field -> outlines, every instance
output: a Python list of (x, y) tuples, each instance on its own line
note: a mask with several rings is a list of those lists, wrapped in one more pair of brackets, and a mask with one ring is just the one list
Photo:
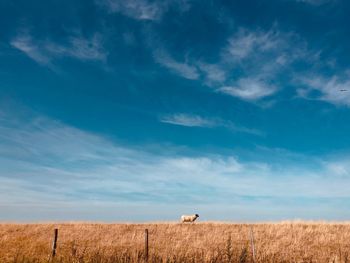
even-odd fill
[[(189, 224), (167, 223), (137, 224), (102, 224), (82, 223), (60, 224), (0, 224), (0, 263), (15, 262), (27, 263), (40, 262), (75, 262), (79, 263), (116, 262), (145, 262), (145, 229), (149, 229), (149, 253), (148, 262), (254, 262), (253, 253), (253, 246), (255, 250), (255, 262), (350, 262), (350, 223), (281, 222), (283, 223), (259, 224), (202, 223)], [(58, 236), (57, 253), (54, 259), (50, 258), (52, 246), (53, 235), (55, 227), (59, 229)]]

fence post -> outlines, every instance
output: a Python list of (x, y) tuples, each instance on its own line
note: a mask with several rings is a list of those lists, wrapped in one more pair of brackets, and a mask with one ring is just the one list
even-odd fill
[(251, 246), (253, 258), (253, 262), (255, 263), (256, 262), (255, 247), (254, 240), (253, 229), (251, 225), (250, 228), (250, 236)]
[(148, 229), (145, 229), (145, 262), (148, 262), (149, 252), (149, 247), (148, 240), (149, 242), (148, 233)]
[(54, 258), (56, 254), (57, 243), (58, 235), (58, 230), (56, 227), (54, 230), (54, 237), (52, 247), (52, 258)]

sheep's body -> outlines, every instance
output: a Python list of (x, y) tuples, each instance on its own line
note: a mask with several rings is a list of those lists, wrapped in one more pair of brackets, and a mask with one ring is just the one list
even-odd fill
[(196, 214), (194, 215), (185, 215), (181, 216), (181, 221), (182, 223), (189, 222), (193, 223), (199, 216), (200, 215)]

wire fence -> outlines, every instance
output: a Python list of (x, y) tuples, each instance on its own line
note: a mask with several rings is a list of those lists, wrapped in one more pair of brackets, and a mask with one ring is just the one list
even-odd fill
[[(216, 245), (211, 244), (210, 249), (204, 241), (202, 247), (187, 241), (186, 246), (182, 245), (183, 240), (180, 238), (169, 237), (169, 242), (165, 241), (159, 242), (156, 234), (152, 234), (147, 228), (142, 231), (135, 232), (131, 241), (127, 243), (116, 242), (112, 242), (108, 245), (105, 244), (101, 245), (97, 243), (79, 241), (68, 242), (59, 239), (58, 232), (58, 228), (54, 230), (52, 247), (50, 259), (54, 259), (61, 251), (70, 251), (71, 256), (83, 255), (88, 251), (100, 251), (101, 253), (111, 249), (115, 252), (124, 253), (132, 253), (136, 255), (144, 261), (148, 262), (150, 257), (155, 255), (174, 254), (179, 250), (177, 246), (181, 247), (182, 253), (188, 255), (190, 250), (192, 256), (204, 259), (208, 257), (215, 258), (224, 257), (229, 257), (235, 254), (238, 258), (249, 258), (250, 262), (263, 262), (267, 257), (274, 258), (282, 258), (301, 257), (308, 262), (312, 262), (313, 255), (309, 252), (311, 251), (323, 249), (321, 244), (316, 243), (308, 244), (307, 243), (302, 246), (296, 244), (296, 236), (292, 233), (289, 242), (281, 244), (281, 240), (276, 237), (276, 233), (271, 233), (251, 227), (247, 227), (244, 235), (241, 231), (232, 231), (222, 236), (220, 242), (216, 241)], [(350, 242), (348, 243), (342, 243), (336, 251), (334, 248), (325, 247), (323, 253), (328, 254), (334, 255), (328, 258), (338, 259), (333, 262), (348, 262), (348, 256), (350, 253)], [(278, 254), (273, 254), (266, 252), (266, 247), (260, 246), (267, 239), (269, 239), (269, 246), (279, 246)], [(337, 244), (337, 236), (329, 234), (330, 241), (334, 240), (334, 244)], [(242, 260), (238, 262), (248, 262)], [(272, 235), (275, 238), (271, 239)]]
[[(124, 252), (128, 251), (141, 252), (147, 262), (150, 254), (161, 254), (165, 251), (174, 250), (173, 248), (169, 247), (164, 247), (164, 244), (157, 244), (157, 236), (151, 236), (147, 228), (146, 227), (143, 238), (138, 232), (138, 235), (134, 235), (137, 241), (131, 242), (127, 244), (114, 243), (109, 246)], [(59, 251), (70, 251), (73, 256), (77, 255), (78, 253), (83, 254), (87, 251), (101, 251), (106, 250), (106, 245), (100, 246), (97, 244), (93, 244), (90, 242), (76, 242), (78, 241), (69, 242), (59, 241), (58, 232), (57, 227), (54, 231), (51, 254), (50, 255), (50, 259), (54, 259)], [(215, 246), (208, 250), (208, 247), (199, 247), (194, 245), (187, 247), (188, 250), (195, 251), (194, 253), (200, 253), (202, 257), (206, 254), (221, 251), (224, 245), (234, 247), (249, 247), (249, 243), (251, 249), (252, 257), (255, 262), (255, 255), (254, 234), (251, 228), (249, 239), (245, 238), (237, 239), (232, 239), (232, 235), (237, 235), (237, 233), (231, 233), (227, 238), (223, 238), (222, 243)], [(181, 243), (181, 240), (179, 240), (174, 242), (177, 243)], [(172, 244), (174, 241), (172, 239)]]

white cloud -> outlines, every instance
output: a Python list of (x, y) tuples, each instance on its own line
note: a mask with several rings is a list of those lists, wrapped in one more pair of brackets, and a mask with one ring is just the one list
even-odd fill
[(203, 118), (202, 117), (197, 115), (181, 114), (173, 114), (175, 115), (170, 115), (162, 117), (160, 120), (162, 122), (176, 125), (192, 127), (211, 127), (216, 126), (216, 122), (215, 121)]
[(205, 74), (206, 81), (211, 85), (217, 83), (221, 83), (225, 81), (227, 77), (227, 74), (225, 70), (220, 65), (216, 64), (211, 64), (200, 62), (198, 64), (199, 69)]
[(98, 1), (98, 4), (106, 5), (110, 12), (119, 12), (125, 15), (135, 19), (146, 20), (156, 20), (160, 18), (166, 7), (166, 5), (151, 1), (143, 0), (104, 0), (102, 1)]
[[(334, 76), (330, 78), (326, 78), (321, 76), (315, 75), (308, 77), (303, 77), (299, 80), (302, 85), (307, 86), (304, 88), (299, 88), (297, 91), (299, 96), (304, 98), (320, 100), (328, 102), (337, 105), (350, 106), (350, 77), (346, 74), (340, 78), (341, 77)], [(313, 94), (316, 90), (317, 94)]]
[(242, 99), (249, 102), (256, 102), (265, 98), (273, 96), (282, 86), (280, 82), (280, 76), (293, 77), (293, 63), (302, 63), (311, 67), (318, 64), (319, 60), (319, 52), (316, 53), (309, 50), (306, 42), (293, 32), (282, 32), (278, 30), (277, 25), (275, 25), (268, 31), (259, 29), (251, 30), (242, 28), (227, 39), (227, 44), (220, 51), (218, 61), (209, 63), (202, 58), (198, 59), (188, 55), (186, 61), (179, 61), (175, 59), (167, 52), (163, 49), (159, 49), (154, 52), (154, 57), (156, 61), (166, 67), (174, 73), (182, 77), (193, 80), (199, 80), (203, 84), (219, 92)]
[(233, 132), (240, 132), (260, 136), (264, 134), (258, 130), (245, 127), (237, 125), (230, 121), (226, 121), (218, 118), (205, 118), (198, 115), (180, 113), (180, 114), (167, 115), (160, 118), (161, 122), (175, 125), (191, 127), (200, 127), (207, 128), (222, 127), (232, 131)]
[(42, 51), (39, 46), (35, 44), (31, 36), (26, 34), (24, 35), (20, 35), (11, 41), (11, 45), (16, 48), (23, 52), (29, 57), (40, 64), (47, 64), (50, 62), (50, 58), (45, 54)]
[(233, 86), (225, 86), (218, 89), (219, 92), (233, 96), (238, 97), (244, 100), (252, 101), (260, 99), (265, 97), (270, 96), (275, 93), (277, 89), (272, 85), (268, 84), (261, 80), (251, 79), (241, 79)]
[(293, 63), (300, 62), (309, 65), (316, 65), (319, 61), (319, 52), (316, 53), (309, 50), (306, 42), (293, 32), (282, 32), (277, 29), (277, 24), (267, 31), (261, 30), (250, 30), (242, 28), (229, 38), (227, 46), (222, 49), (222, 60), (218, 63), (223, 69), (226, 65), (227, 71), (242, 72), (236, 77), (226, 78), (226, 80), (220, 83), (220, 87), (216, 87), (217, 91), (248, 101), (256, 101), (274, 95), (279, 89), (280, 85), (279, 76), (293, 77)]
[(291, 69), (288, 66), (297, 61), (308, 63), (315, 63), (319, 58), (319, 52), (310, 51), (306, 42), (297, 34), (293, 32), (283, 32), (279, 30), (275, 24), (270, 30), (266, 31), (258, 29), (254, 30), (250, 30), (242, 28), (230, 38), (229, 37), (227, 46), (222, 49), (222, 58), (226, 63), (233, 64), (246, 71), (255, 72), (260, 72), (260, 74), (269, 75), (273, 77), (274, 73), (277, 73), (283, 70)]
[(160, 20), (170, 7), (175, 7), (178, 11), (183, 12), (187, 11), (190, 7), (189, 0), (157, 0), (153, 1), (147, 0), (96, 0), (97, 4), (106, 8), (107, 8), (109, 12), (116, 13), (120, 13), (131, 18), (139, 20), (146, 20), (155, 21)]
[(52, 42), (48, 42), (44, 44), (44, 48), (48, 53), (59, 57), (68, 56), (76, 58), (82, 60), (89, 60), (104, 61), (106, 58), (106, 53), (102, 47), (102, 43), (101, 36), (95, 34), (91, 39), (87, 39), (82, 37), (73, 37), (69, 38), (69, 45), (67, 46), (62, 45)]
[[(278, 81), (275, 79), (282, 70), (288, 67), (292, 62), (302, 58), (310, 57), (303, 44), (299, 47), (291, 47), (289, 43), (298, 38), (291, 33), (287, 34), (283, 34), (276, 30), (263, 31), (259, 30), (255, 31), (250, 31), (246, 29), (240, 29), (235, 35), (228, 40), (229, 44), (223, 48), (221, 59), (216, 63), (207, 63), (204, 61), (193, 59), (188, 59), (184, 62), (180, 62), (176, 60), (167, 52), (163, 49), (159, 49), (154, 52), (155, 61), (166, 67), (173, 72), (181, 77), (193, 80), (199, 80), (204, 84), (222, 93), (248, 101), (257, 101), (275, 94), (278, 90), (276, 84), (271, 84)], [(241, 72), (243, 76), (234, 77), (229, 73), (233, 71)], [(244, 63), (239, 62), (244, 59)]]
[(260, 136), (264, 136), (264, 133), (261, 131), (256, 129), (244, 127), (244, 126), (237, 125), (234, 123), (230, 121), (223, 121), (222, 123), (221, 121), (221, 126), (222, 126), (234, 132), (238, 132), (250, 134)]
[(250, 31), (246, 29), (240, 29), (235, 35), (228, 40), (227, 52), (234, 58), (239, 59), (243, 59), (248, 57), (252, 55), (257, 52), (266, 52), (274, 50), (284, 44), (282, 40), (283, 40), (279, 34), (279, 32), (271, 30), (266, 32), (262, 31)]
[(163, 49), (159, 49), (154, 52), (154, 57), (156, 62), (166, 67), (171, 71), (176, 74), (184, 78), (194, 80), (199, 79), (203, 75), (205, 79), (203, 80), (210, 86), (225, 81), (227, 73), (221, 65), (217, 64), (211, 64), (203, 62), (199, 62), (194, 61), (190, 64), (188, 61), (180, 62), (176, 60), (167, 52)]
[(30, 34), (26, 33), (21, 33), (11, 41), (11, 45), (16, 48), (25, 53), (29, 57), (38, 63), (44, 65), (52, 65), (52, 60), (64, 57), (70, 57), (75, 58), (81, 60), (85, 60), (104, 61), (106, 58), (106, 53), (102, 46), (102, 41), (100, 36), (96, 34), (89, 39), (85, 38), (81, 36), (74, 36), (69, 38), (66, 44), (58, 43), (48, 40), (40, 40), (34, 39)]
[(330, 174), (332, 174), (336, 176), (345, 177), (350, 175), (350, 163), (346, 161), (345, 163), (343, 159), (343, 161), (335, 161), (325, 162), (325, 166), (328, 170)]
[(154, 57), (157, 62), (162, 65), (166, 67), (175, 73), (187, 79), (189, 79), (194, 80), (199, 78), (199, 73), (197, 68), (196, 67), (185, 62), (179, 62), (172, 58), (168, 53), (163, 50), (158, 50), (154, 52)]
[(336, 0), (297, 0), (295, 1), (309, 4), (317, 6), (322, 5), (328, 3), (334, 2)]
[[(49, 211), (53, 207), (63, 215), (72, 210), (80, 211), (84, 215), (90, 210), (100, 207), (119, 207), (118, 213), (136, 217), (128, 212), (130, 207), (146, 205), (138, 216), (146, 215), (149, 210), (155, 211), (152, 219), (161, 218), (162, 210), (156, 209), (165, 204), (171, 206), (176, 215), (181, 213), (181, 209), (199, 207), (214, 208), (221, 204), (227, 206), (235, 202), (234, 214), (243, 212), (248, 202), (251, 210), (256, 212), (261, 204), (259, 200), (268, 200), (274, 209), (268, 211), (271, 217), (276, 216), (275, 209), (281, 199), (293, 200), (295, 198), (350, 198), (348, 188), (350, 181), (350, 174), (348, 168), (335, 168), (331, 161), (323, 161), (319, 163), (320, 171), (315, 172), (306, 168), (310, 163), (310, 159), (296, 160), (296, 166), (284, 165), (282, 161), (269, 163), (258, 161), (242, 161), (231, 155), (210, 155), (202, 153), (190, 156), (179, 152), (169, 155), (169, 148), (161, 146), (161, 152), (155, 153), (119, 145), (102, 137), (47, 118), (26, 115), (21, 117), (5, 114), (0, 123), (0, 205), (2, 212), (0, 218), (10, 218), (9, 212), (15, 215), (19, 210), (31, 208), (31, 214), (41, 215), (41, 220), (46, 219)], [(114, 217), (105, 211), (94, 220)], [(342, 176), (334, 176), (336, 170)], [(349, 162), (344, 157), (342, 163)], [(251, 201), (244, 201), (248, 197)], [(12, 209), (17, 207), (17, 212)]]

